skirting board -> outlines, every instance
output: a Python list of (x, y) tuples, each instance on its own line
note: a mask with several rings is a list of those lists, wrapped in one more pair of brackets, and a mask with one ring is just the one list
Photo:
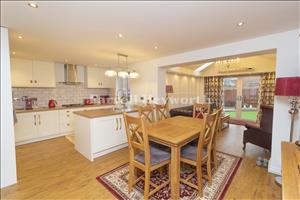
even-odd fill
[(46, 136), (32, 139), (29, 139), (24, 141), (16, 142), (16, 146), (30, 143), (41, 141), (49, 139), (52, 139), (58, 137), (64, 136), (69, 134), (71, 133), (66, 132), (68, 133), (61, 133), (59, 134)]
[(93, 159), (94, 159), (96, 158), (112, 152), (123, 148), (128, 146), (128, 143), (125, 143), (120, 145), (104, 150), (100, 152), (94, 153), (93, 154)]

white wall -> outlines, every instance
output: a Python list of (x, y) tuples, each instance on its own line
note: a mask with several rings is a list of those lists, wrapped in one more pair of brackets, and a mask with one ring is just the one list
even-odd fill
[[(132, 93), (137, 95), (147, 93), (156, 97), (164, 97), (164, 84), (157, 78), (160, 76), (159, 72), (161, 67), (204, 60), (229, 56), (267, 50), (276, 49), (277, 53), (276, 60), (276, 73), (277, 77), (292, 76), (299, 76), (299, 35), (300, 29), (274, 34), (256, 38), (209, 48), (192, 51), (165, 57), (137, 64), (132, 66), (134, 68), (141, 74), (142, 77), (132, 82), (131, 89)], [(281, 165), (281, 151), (280, 144), (282, 140), (288, 140), (290, 129), (290, 116), (288, 113), (289, 106), (288, 99), (284, 97), (276, 97), (274, 104), (274, 119), (273, 128), (272, 151), (271, 159), (269, 167), (269, 171), (275, 173), (280, 173)], [(295, 133), (300, 133), (299, 117), (298, 116), (295, 126)]]
[(171, 108), (186, 106), (191, 105), (195, 102), (203, 102), (205, 101), (204, 92), (204, 79), (205, 78), (192, 76), (181, 74), (167, 72), (166, 75), (166, 85), (172, 85), (173, 87), (173, 93), (169, 95), (170, 99), (169, 103)]
[(13, 120), (12, 97), (10, 67), (9, 51), (8, 32), (7, 28), (1, 27), (1, 188), (17, 183), (16, 168), (15, 145), (14, 131)]

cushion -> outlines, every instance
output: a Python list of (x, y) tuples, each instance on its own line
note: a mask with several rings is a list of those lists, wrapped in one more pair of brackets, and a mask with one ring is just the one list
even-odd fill
[[(188, 144), (183, 147), (182, 146), (181, 153), (181, 157), (191, 160), (192, 160), (196, 161), (197, 155), (197, 146), (192, 145)], [(202, 159), (206, 154), (206, 149), (203, 149), (202, 152)]]
[[(170, 160), (170, 153), (159, 148), (154, 146), (150, 146), (150, 159), (151, 165), (159, 164), (160, 163), (167, 160)], [(145, 164), (145, 159), (144, 152), (141, 152), (136, 155), (135, 156), (135, 160), (144, 164)]]

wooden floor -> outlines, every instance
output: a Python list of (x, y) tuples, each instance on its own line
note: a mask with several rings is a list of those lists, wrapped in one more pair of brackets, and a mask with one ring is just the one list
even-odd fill
[[(17, 147), (17, 160), (18, 184), (2, 189), (2, 199), (114, 199), (114, 197), (103, 187), (98, 183), (95, 177), (121, 165), (128, 162), (128, 150), (125, 148), (105, 156), (98, 158), (93, 162), (89, 161), (74, 150), (73, 145), (64, 137), (54, 139), (20, 146)], [(281, 190), (274, 182), (274, 175), (267, 173), (267, 169), (255, 166), (255, 160), (257, 156), (268, 156), (267, 152), (260, 148), (248, 143), (245, 154), (242, 150), (242, 137), (243, 127), (232, 125), (217, 137), (218, 150), (224, 152), (243, 157), (242, 163), (233, 180), (226, 194), (225, 199), (281, 199)]]

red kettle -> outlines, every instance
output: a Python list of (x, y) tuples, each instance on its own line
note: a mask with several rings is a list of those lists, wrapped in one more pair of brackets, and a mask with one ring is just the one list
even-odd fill
[(56, 104), (56, 101), (52, 99), (50, 101), (49, 99), (48, 107), (51, 108), (55, 108)]

